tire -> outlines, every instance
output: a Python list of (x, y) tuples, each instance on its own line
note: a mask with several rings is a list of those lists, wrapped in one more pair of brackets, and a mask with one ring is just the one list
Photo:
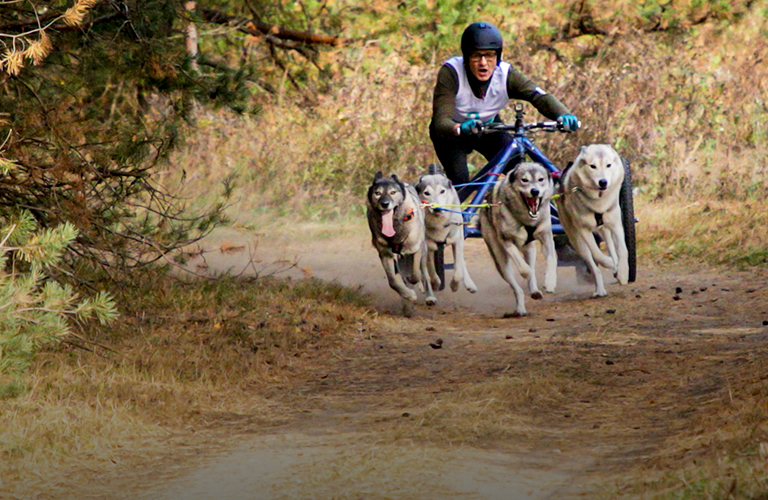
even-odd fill
[(625, 235), (625, 240), (628, 252), (628, 265), (629, 269), (628, 282), (635, 282), (636, 278), (637, 265), (636, 260), (636, 233), (633, 200), (633, 193), (630, 164), (627, 159), (622, 158), (625, 176), (620, 192), (620, 198), (619, 200), (622, 218), (622, 223)]
[(441, 282), (438, 291), (444, 290), (445, 286), (445, 275), (444, 252), (444, 245), (440, 244), (434, 254), (434, 263), (436, 272)]

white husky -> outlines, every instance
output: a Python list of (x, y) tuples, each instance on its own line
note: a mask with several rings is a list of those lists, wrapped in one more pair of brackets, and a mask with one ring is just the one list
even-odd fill
[[(598, 264), (611, 270), (622, 285), (627, 284), (629, 275), (628, 254), (619, 203), (620, 190), (624, 179), (624, 166), (619, 154), (608, 144), (594, 144), (582, 147), (573, 165), (565, 171), (561, 180), (563, 190), (558, 205), (560, 220), (571, 244), (579, 255), (584, 259), (595, 280), (596, 287), (594, 296), (603, 296), (607, 294)], [(598, 233), (605, 242), (609, 255), (605, 255), (600, 249), (593, 233)]]
[[(429, 174), (421, 176), (419, 181), (415, 187), (422, 201), (430, 204), (425, 213), (426, 237), (429, 251), (428, 270), (433, 288), (438, 289), (441, 284), (435, 268), (434, 257), (436, 252), (440, 246), (451, 245), (454, 258), (454, 274), (450, 285), (452, 290), (457, 291), (461, 283), (470, 293), (474, 293), (478, 290), (468, 273), (464, 257), (464, 238), (463, 217), (459, 211), (460, 200), (452, 182), (443, 174), (440, 166), (432, 163), (429, 167)], [(448, 210), (440, 210), (440, 206), (448, 207)]]

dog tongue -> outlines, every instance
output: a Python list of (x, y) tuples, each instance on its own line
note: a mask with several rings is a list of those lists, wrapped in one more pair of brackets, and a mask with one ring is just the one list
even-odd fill
[(393, 225), (393, 210), (389, 210), (381, 213), (382, 217), (382, 223), (381, 230), (383, 235), (387, 237), (391, 237), (396, 234)]
[(526, 200), (528, 204), (529, 208), (529, 211), (534, 214), (538, 212), (539, 199), (537, 197), (533, 197), (531, 198), (527, 198)]

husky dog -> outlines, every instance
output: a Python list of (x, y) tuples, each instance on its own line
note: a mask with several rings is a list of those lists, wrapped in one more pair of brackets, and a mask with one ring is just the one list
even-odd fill
[[(602, 276), (598, 269), (597, 264), (610, 269), (621, 284), (628, 283), (628, 250), (626, 245), (619, 202), (619, 196), (624, 177), (624, 166), (619, 154), (608, 144), (594, 144), (582, 147), (575, 161), (564, 173), (561, 179), (563, 191), (562, 196), (558, 204), (560, 219), (569, 241), (580, 257), (584, 259), (595, 281), (596, 288), (594, 296), (599, 297), (607, 295)], [(593, 233), (598, 233), (605, 242), (609, 255), (605, 255), (600, 249)]]
[[(436, 271), (434, 257), (436, 251), (446, 245), (451, 245), (454, 258), (454, 273), (450, 284), (452, 291), (456, 292), (461, 284), (471, 293), (475, 293), (478, 289), (468, 274), (464, 258), (464, 241), (463, 218), (462, 214), (458, 212), (460, 203), (458, 195), (451, 181), (444, 175), (440, 166), (432, 163), (428, 168), (429, 174), (421, 176), (419, 181), (415, 187), (422, 202), (430, 204), (425, 213), (426, 237), (429, 251), (428, 270), (432, 285), (434, 289), (440, 289), (441, 283)], [(441, 210), (439, 206), (454, 207), (447, 210)]]
[(367, 200), (367, 217), (372, 236), (372, 244), (377, 250), (390, 286), (402, 297), (404, 315), (409, 316), (413, 314), (413, 304), (417, 299), (416, 292), (406, 284), (404, 280), (411, 284), (421, 283), (428, 305), (435, 305), (437, 301), (432, 289), (427, 270), (427, 248), (424, 215), (418, 195), (413, 187), (400, 181), (395, 174), (386, 179), (379, 170), (375, 175), (373, 182), (368, 191)]
[(540, 242), (546, 261), (544, 280), (544, 290), (553, 294), (556, 284), (557, 258), (551, 225), (550, 204), (554, 189), (554, 183), (550, 171), (539, 163), (525, 162), (520, 164), (497, 183), (487, 198), (490, 206), (482, 208), (480, 214), (481, 232), (499, 273), (513, 288), (516, 301), (516, 309), (512, 316), (525, 316), (524, 292), (513, 274), (513, 263), (524, 279), (528, 280), (529, 290), (533, 299), (541, 299), (542, 295), (538, 288), (535, 272), (536, 252), (535, 239)]

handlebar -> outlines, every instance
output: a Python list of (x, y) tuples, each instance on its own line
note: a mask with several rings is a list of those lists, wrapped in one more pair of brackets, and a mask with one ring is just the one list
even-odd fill
[[(546, 132), (552, 132), (557, 131), (565, 133), (569, 133), (574, 131), (565, 128), (563, 124), (557, 121), (548, 121), (533, 123), (524, 123), (523, 120), (525, 113), (522, 103), (515, 103), (515, 120), (514, 124), (496, 123), (484, 123), (480, 128), (481, 133), (497, 131), (511, 131), (521, 135), (530, 130), (543, 130)], [(581, 128), (581, 122), (578, 120), (578, 128)]]
[[(564, 125), (556, 121), (542, 121), (544, 122), (528, 123), (521, 123), (523, 131), (536, 130), (542, 130), (546, 132), (553, 132), (557, 131), (565, 133), (569, 133), (573, 131), (565, 129)], [(485, 123), (481, 128), (481, 132), (510, 131), (518, 131), (518, 124), (495, 123)], [(581, 123), (579, 120), (579, 127), (581, 127)]]

